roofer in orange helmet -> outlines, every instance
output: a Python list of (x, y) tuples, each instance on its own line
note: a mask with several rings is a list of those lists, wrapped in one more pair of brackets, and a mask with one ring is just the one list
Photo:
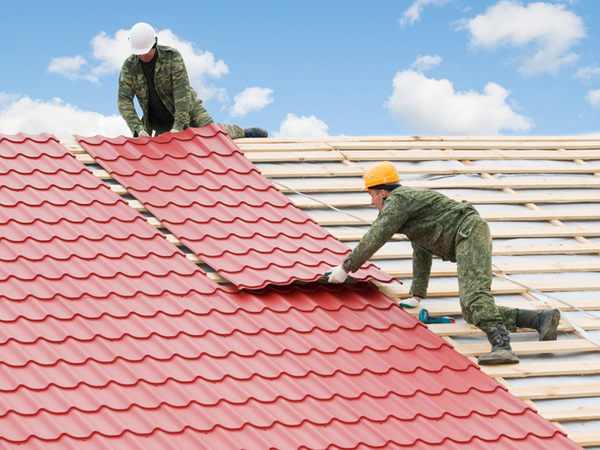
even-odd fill
[(491, 293), (492, 273), (491, 259), (492, 241), (489, 226), (472, 205), (457, 202), (438, 192), (402, 186), (400, 177), (394, 165), (389, 162), (380, 162), (369, 168), (364, 174), (365, 186), (371, 197), (371, 202), (380, 212), (374, 223), (353, 251), (346, 257), (341, 265), (331, 268), (328, 273), (330, 283), (343, 283), (350, 272), (355, 272), (396, 233), (402, 233), (411, 241), (413, 252), (413, 279), (410, 294), (412, 298), (402, 301), (399, 305), (410, 308), (417, 307), (427, 294), (433, 255), (457, 263), (460, 301), (463, 317), (467, 322), (472, 323), (485, 332), (492, 347), (491, 353), (480, 356), (478, 360), (482, 365), (519, 363), (518, 358), (510, 346), (509, 331), (516, 331), (517, 327), (535, 329), (540, 333), (540, 340), (556, 340), (560, 311), (553, 309), (538, 311), (497, 306)]

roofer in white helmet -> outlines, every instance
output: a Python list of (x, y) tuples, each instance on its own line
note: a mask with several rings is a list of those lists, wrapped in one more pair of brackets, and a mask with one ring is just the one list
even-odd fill
[(412, 262), (413, 274), (410, 298), (400, 302), (401, 307), (415, 308), (427, 294), (433, 255), (457, 263), (460, 303), (464, 319), (485, 332), (492, 347), (491, 353), (480, 356), (478, 362), (483, 365), (519, 363), (518, 358), (510, 347), (509, 331), (514, 331), (518, 328), (536, 329), (540, 335), (539, 340), (556, 340), (561, 311), (554, 309), (538, 311), (497, 306), (491, 293), (492, 273), (492, 242), (489, 226), (473, 206), (467, 203), (459, 203), (436, 191), (407, 187), (400, 184), (401, 179), (394, 165), (389, 162), (380, 162), (369, 168), (364, 174), (365, 186), (371, 197), (371, 202), (380, 213), (369, 230), (341, 265), (331, 268), (326, 274), (330, 283), (343, 283), (350, 272), (355, 272), (396, 233), (402, 233), (411, 241), (413, 252)]
[[(118, 108), (121, 115), (126, 122), (134, 137), (160, 135), (168, 131), (175, 132), (182, 131), (188, 127), (202, 127), (215, 122), (203, 106), (194, 89), (190, 86), (187, 72), (182, 56), (176, 49), (158, 44), (158, 37), (153, 27), (147, 23), (141, 22), (134, 25), (130, 32), (129, 42), (132, 55), (125, 60), (119, 77), (118, 100)], [(231, 139), (246, 137), (267, 137), (267, 132), (260, 128), (243, 129), (236, 125), (222, 124)], [(141, 120), (135, 109), (134, 101), (136, 96), (143, 113)]]

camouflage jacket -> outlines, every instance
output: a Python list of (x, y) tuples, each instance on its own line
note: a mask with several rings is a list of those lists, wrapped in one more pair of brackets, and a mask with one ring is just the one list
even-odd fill
[[(181, 131), (189, 126), (204, 126), (212, 122), (196, 93), (190, 86), (187, 71), (182, 56), (176, 49), (167, 46), (157, 45), (158, 55), (155, 68), (155, 84), (157, 93), (164, 104), (174, 117), (173, 127)], [(148, 117), (149, 88), (138, 55), (130, 55), (125, 61), (122, 67), (119, 79), (118, 98), (118, 109), (135, 137), (143, 129), (152, 134), (152, 130)], [(138, 99), (143, 115), (141, 120), (134, 107), (134, 96)], [(196, 123), (200, 117), (203, 117), (203, 123)]]
[(391, 195), (386, 198), (381, 212), (368, 231), (353, 251), (346, 257), (344, 265), (353, 272), (357, 270), (396, 233), (402, 233), (410, 239), (413, 249), (413, 279), (411, 294), (425, 297), (428, 285), (433, 254), (445, 260), (455, 261), (455, 245), (467, 236), (472, 226), (468, 223), (483, 220), (474, 207), (466, 203), (459, 203), (435, 191), (400, 186), (392, 191)]

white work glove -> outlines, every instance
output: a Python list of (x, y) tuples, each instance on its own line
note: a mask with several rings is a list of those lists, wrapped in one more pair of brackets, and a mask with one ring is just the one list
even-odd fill
[(169, 131), (172, 133), (176, 133), (180, 131), (181, 130), (176, 129), (178, 128), (173, 128)]
[(324, 275), (329, 277), (328, 280), (329, 283), (339, 284), (344, 283), (348, 276), (348, 274), (340, 264), (339, 266), (331, 267)]
[(146, 130), (142, 130), (138, 132), (138, 137), (150, 137), (147, 131)]
[(418, 307), (420, 303), (420, 299), (415, 298), (417, 297), (413, 297), (400, 301), (399, 305), (406, 308), (416, 308)]

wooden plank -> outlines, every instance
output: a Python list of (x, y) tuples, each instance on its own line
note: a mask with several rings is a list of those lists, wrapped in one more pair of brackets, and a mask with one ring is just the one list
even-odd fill
[(575, 408), (545, 409), (538, 410), (538, 413), (548, 420), (565, 422), (570, 421), (587, 421), (600, 419), (600, 407), (579, 407)]
[(376, 151), (390, 149), (398, 150), (419, 148), (424, 149), (441, 149), (448, 148), (458, 150), (473, 150), (486, 151), (498, 149), (505, 149), (525, 151), (530, 150), (547, 150), (552, 151), (560, 150), (573, 151), (587, 149), (594, 151), (600, 149), (600, 141), (591, 139), (587, 140), (577, 140), (569, 138), (558, 140), (551, 139), (543, 140), (516, 139), (512, 140), (492, 139), (487, 140), (479, 137), (470, 139), (437, 138), (431, 137), (424, 139), (407, 139), (379, 138), (368, 139), (361, 139), (353, 138), (347, 141), (330, 139), (326, 141), (331, 147), (342, 150), (366, 151), (371, 150)]
[[(573, 244), (556, 244), (534, 245), (494, 245), (492, 253), (493, 256), (507, 256), (545, 255), (566, 254), (589, 254), (600, 253), (600, 243), (577, 243)], [(394, 248), (390, 246), (384, 246), (369, 259), (374, 260), (401, 259), (408, 259), (412, 258), (412, 248), (409, 246), (403, 249)], [(396, 271), (402, 269), (392, 269)]]
[[(495, 303), (500, 306), (505, 306), (515, 308), (521, 308), (535, 310), (544, 310), (550, 308), (556, 308), (562, 311), (575, 311), (577, 308), (586, 311), (596, 311), (600, 310), (600, 298), (595, 300), (570, 300), (568, 304), (558, 301), (548, 301), (547, 305), (540, 303), (538, 304), (521, 301), (508, 302), (497, 298)], [(418, 317), (421, 308), (427, 309), (430, 316), (434, 317), (439, 316), (460, 316), (462, 313), (460, 305), (458, 301), (454, 302), (433, 303), (423, 300), (419, 308), (405, 310), (413, 316)]]
[[(524, 227), (496, 228), (491, 230), (492, 237), (496, 239), (521, 238), (541, 238), (564, 237), (573, 237), (578, 236), (595, 237), (600, 236), (600, 226), (591, 226), (565, 226), (561, 227), (557, 226), (539, 227)], [(333, 228), (329, 230), (335, 237), (341, 241), (359, 241), (365, 234), (367, 230), (338, 230)], [(403, 235), (398, 234), (393, 237), (394, 240), (407, 240)]]
[[(534, 264), (528, 263), (501, 263), (494, 264), (493, 269), (495, 273), (513, 274), (562, 273), (585, 272), (596, 272), (600, 271), (600, 258), (596, 261), (573, 261), (555, 262), (544, 260)], [(457, 276), (457, 268), (455, 264), (440, 266), (432, 266), (431, 273), (431, 277), (453, 277)], [(412, 267), (393, 268), (387, 267), (383, 270), (394, 277), (412, 277)]]
[(262, 175), (268, 178), (301, 178), (324, 177), (344, 177), (355, 176), (362, 177), (365, 170), (358, 166), (315, 166), (307, 167), (303, 166), (298, 168), (294, 167), (258, 167)]
[[(516, 354), (520, 355), (524, 355), (548, 353), (587, 352), (600, 351), (600, 347), (584, 339), (568, 339), (570, 340), (543, 341), (511, 342), (511, 347)], [(463, 355), (468, 357), (473, 356), (478, 356), (484, 354), (489, 353), (491, 346), (487, 343), (463, 345), (455, 345), (454, 349)]]
[(492, 160), (572, 160), (576, 159), (585, 160), (600, 160), (600, 150), (596, 149), (590, 150), (572, 150), (561, 152), (554, 150), (505, 150), (500, 148), (490, 149), (469, 149), (432, 144), (428, 150), (425, 145), (411, 146), (402, 146), (407, 149), (392, 150), (387, 147), (376, 145), (362, 146), (368, 150), (360, 150), (358, 146), (347, 145), (339, 148), (340, 152), (350, 161), (356, 162), (361, 161), (391, 161), (395, 162), (408, 161)]
[(600, 359), (595, 360), (575, 361), (571, 361), (567, 364), (557, 364), (556, 361), (533, 363), (522, 363), (509, 365), (489, 366), (480, 366), (482, 371), (494, 378), (522, 378), (533, 377), (556, 376), (583, 375), (595, 375), (600, 374)]
[[(600, 165), (548, 165), (537, 164), (533, 165), (524, 165), (506, 166), (498, 165), (450, 167), (446, 166), (426, 166), (420, 167), (402, 166), (400, 175), (417, 174), (442, 175), (475, 174), (485, 173), (492, 174), (587, 174), (600, 173)], [(363, 168), (359, 166), (316, 166), (310, 167), (303, 166), (299, 167), (272, 167), (258, 168), (266, 178), (282, 178), (333, 177), (362, 176), (364, 172)], [(308, 154), (306, 162), (311, 162)]]
[[(561, 279), (533, 280), (528, 283), (531, 288), (541, 292), (556, 292), (593, 291), (600, 290), (600, 276), (599, 279), (579, 279), (565, 280)], [(491, 291), (493, 295), (522, 294), (528, 292), (530, 289), (515, 283), (493, 279)], [(430, 283), (428, 290), (428, 297), (459, 296), (458, 281), (445, 283)], [(404, 297), (408, 296), (410, 287), (408, 284), (400, 285), (394, 283), (381, 289), (387, 295), (393, 297)]]
[(267, 152), (287, 152), (291, 151), (298, 152), (327, 151), (333, 150), (331, 146), (325, 142), (305, 142), (294, 140), (290, 142), (278, 142), (266, 141), (256, 142), (255, 140), (249, 141), (245, 141), (235, 140), (236, 144), (244, 153)]
[[(545, 210), (540, 209), (534, 210), (524, 209), (520, 211), (508, 210), (480, 211), (480, 215), (488, 222), (526, 221), (577, 220), (600, 220), (600, 208), (580, 208), (578, 209), (561, 209), (553, 210), (549, 209)], [(315, 213), (307, 212), (320, 226), (345, 226), (362, 225), (366, 222), (372, 222), (377, 218), (378, 211), (366, 213), (352, 213), (353, 215), (335, 212), (324, 212)]]
[(568, 436), (571, 440), (584, 447), (600, 446), (600, 430), (584, 430), (582, 431), (569, 431)]
[[(458, 178), (426, 181), (408, 180), (402, 183), (407, 186), (428, 189), (529, 189), (600, 189), (600, 178), (596, 177), (519, 177), (517, 178), (467, 179)], [(292, 180), (285, 183), (290, 189), (280, 186), (281, 191), (285, 193), (293, 192), (291, 189), (306, 194), (315, 193), (339, 193), (362, 192), (364, 185), (362, 180), (350, 181), (341, 181), (333, 183), (316, 183), (312, 181), (298, 181)]]
[(313, 151), (309, 153), (305, 152), (286, 151), (284, 152), (278, 152), (274, 153), (268, 152), (247, 153), (246, 156), (252, 163), (269, 162), (276, 162), (280, 163), (287, 162), (300, 162), (311, 161), (315, 162), (330, 161), (341, 161), (345, 158), (342, 154), (336, 151)]
[[(508, 194), (502, 193), (498, 194), (494, 193), (486, 194), (450, 194), (449, 197), (460, 202), (464, 201), (475, 205), (480, 204), (514, 204), (537, 203), (581, 203), (600, 202), (600, 192), (587, 191), (578, 193), (557, 192), (553, 193), (546, 193)], [(371, 207), (369, 194), (363, 193), (362, 195), (352, 197), (328, 195), (324, 195), (319, 197), (320, 202), (306, 197), (294, 197), (292, 200), (297, 206), (303, 209), (314, 208), (324, 208), (323, 202), (328, 205), (339, 208), (350, 207)]]
[[(466, 336), (483, 335), (483, 332), (473, 325), (466, 323), (456, 323), (452, 324), (432, 324), (426, 325), (430, 330), (439, 336)], [(578, 326), (587, 331), (591, 331), (600, 330), (600, 320), (596, 319), (580, 319), (572, 321)], [(569, 332), (574, 331), (574, 327), (564, 321), (561, 321), (558, 328), (559, 332)]]
[(509, 385), (509, 391), (514, 395), (525, 400), (534, 400), (557, 399), (571, 398), (596, 397), (600, 396), (600, 383), (582, 383), (578, 384), (543, 385), (514, 387)]

